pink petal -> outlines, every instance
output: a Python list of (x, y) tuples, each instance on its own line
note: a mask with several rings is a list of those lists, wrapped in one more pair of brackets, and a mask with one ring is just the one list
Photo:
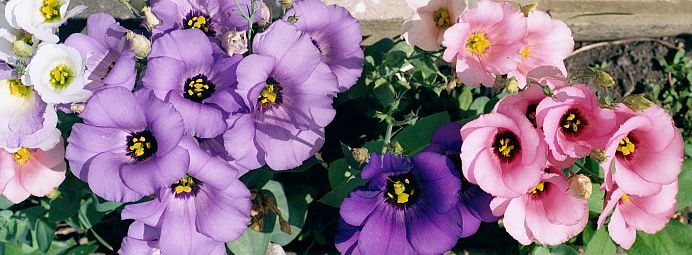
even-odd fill
[(529, 230), (526, 226), (526, 210), (524, 202), (525, 202), (524, 197), (518, 197), (511, 200), (507, 206), (503, 222), (506, 230), (509, 234), (521, 244), (528, 245), (532, 243), (532, 235)]
[(627, 225), (623, 216), (618, 208), (616, 208), (611, 217), (611, 221), (608, 225), (609, 234), (613, 240), (615, 242), (625, 249), (630, 249), (635, 240), (636, 236), (636, 230), (633, 228)]

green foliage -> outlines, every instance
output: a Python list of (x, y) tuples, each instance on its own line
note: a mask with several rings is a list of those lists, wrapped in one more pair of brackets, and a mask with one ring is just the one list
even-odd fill
[(602, 227), (595, 232), (593, 236), (588, 243), (585, 251), (584, 255), (611, 255), (615, 254), (617, 249), (614, 243), (610, 238), (606, 230), (606, 227)]
[(683, 49), (676, 53), (671, 63), (663, 59), (659, 60), (660, 64), (664, 69), (668, 76), (668, 78), (660, 84), (653, 84), (648, 92), (651, 96), (653, 100), (657, 101), (662, 107), (672, 114), (677, 127), (681, 129), (684, 138), (687, 144), (692, 144), (692, 110), (689, 109), (692, 107), (692, 60)]
[(692, 249), (692, 226), (686, 225), (676, 221), (677, 220), (671, 220), (663, 230), (653, 235), (641, 232), (637, 232), (637, 240), (628, 252), (631, 255), (669, 255), (688, 254)]

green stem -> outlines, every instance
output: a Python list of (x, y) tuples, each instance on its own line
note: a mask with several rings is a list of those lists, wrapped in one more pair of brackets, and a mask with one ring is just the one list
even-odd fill
[(387, 127), (385, 136), (384, 141), (383, 149), (382, 150), (382, 154), (386, 153), (387, 151), (391, 146), (390, 147), (391, 144), (392, 132), (394, 124), (392, 120), (388, 118), (387, 123)]
[(105, 247), (111, 251), (114, 251), (113, 247), (107, 243), (104, 239), (93, 230), (93, 228), (92, 228), (90, 229), (89, 229), (95, 237), (99, 242), (100, 243)]
[(136, 18), (141, 18), (142, 16), (142, 14), (132, 6), (129, 0), (122, 0), (118, 1), (120, 2), (126, 6), (133, 14)]

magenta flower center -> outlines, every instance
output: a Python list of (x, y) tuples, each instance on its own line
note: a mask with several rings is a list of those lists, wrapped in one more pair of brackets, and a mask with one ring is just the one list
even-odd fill
[(151, 131), (147, 130), (143, 130), (145, 131), (133, 133), (127, 137), (127, 155), (139, 161), (142, 161), (150, 157), (156, 153), (158, 148), (157, 142)]
[(519, 152), (521, 150), (520, 143), (517, 137), (513, 132), (509, 131), (502, 131), (497, 134), (493, 143), (493, 147), (497, 155), (502, 159), (508, 161), (512, 161)]
[(638, 142), (633, 137), (629, 136), (625, 136), (619, 143), (617, 148), (616, 149), (616, 155), (620, 156), (621, 157), (627, 157), (634, 153), (636, 145)]
[(569, 109), (562, 117), (560, 123), (561, 128), (563, 132), (570, 135), (576, 135), (580, 134), (582, 130), (586, 127), (588, 123), (577, 109)]
[(270, 109), (279, 104), (283, 102), (282, 90), (283, 90), (281, 86), (277, 82), (270, 78), (267, 82), (265, 86), (258, 97), (258, 102), (260, 110), (264, 111)]
[(389, 203), (394, 204), (400, 206), (405, 206), (409, 205), (412, 201), (416, 199), (418, 192), (416, 194), (417, 188), (414, 177), (411, 173), (407, 173), (399, 175), (391, 176), (387, 180), (386, 198)]
[(215, 91), (216, 86), (211, 82), (208, 79), (205, 75), (199, 74), (195, 76), (186, 80), (184, 86), (184, 97), (189, 100), (194, 102), (201, 103), (206, 99), (212, 96)]
[(176, 198), (184, 198), (196, 195), (199, 190), (199, 186), (202, 184), (200, 181), (189, 175), (187, 175), (170, 186)]
[(215, 36), (215, 31), (211, 27), (211, 23), (212, 21), (210, 17), (198, 11), (192, 10), (186, 17), (183, 21), (183, 27), (186, 29), (198, 29), (204, 32), (208, 36)]

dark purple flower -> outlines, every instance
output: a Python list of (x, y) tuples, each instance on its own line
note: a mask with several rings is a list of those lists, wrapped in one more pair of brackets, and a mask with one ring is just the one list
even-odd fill
[(362, 227), (357, 227), (347, 224), (343, 219), (339, 219), (337, 226), (337, 233), (335, 239), (335, 245), (337, 249), (343, 254), (348, 255), (360, 255), (361, 253), (358, 247), (358, 241)]
[(188, 152), (178, 145), (183, 135), (184, 127), (182, 119), (173, 106), (158, 99), (151, 90), (145, 89), (133, 93), (121, 87), (115, 87), (101, 90), (95, 94), (87, 101), (87, 105), (80, 115), (84, 123), (74, 125), (66, 149), (66, 155), (74, 175), (87, 182), (94, 193), (108, 200), (123, 202), (136, 201), (146, 195), (153, 194), (158, 188), (167, 187), (184, 176), (189, 162)]
[[(249, 26), (248, 21), (242, 16), (250, 14), (250, 10), (252, 5), (250, 0), (159, 0), (152, 4), (152, 11), (162, 23), (154, 27), (152, 33), (155, 40), (162, 35), (174, 30), (197, 29), (204, 32), (207, 36), (219, 38), (229, 31), (242, 31), (247, 30)], [(259, 18), (259, 8), (257, 8), (255, 17)]]
[(118, 24), (112, 16), (104, 13), (99, 13), (88, 16), (86, 34), (74, 33), (66, 39), (65, 44), (78, 50), (86, 66), (85, 74), (87, 82), (84, 88), (93, 91), (103, 88), (118, 86), (131, 90), (133, 89), (136, 77), (136, 62), (134, 53), (130, 51), (124, 38), (127, 30)]
[(364, 61), (364, 53), (360, 45), (362, 39), (362, 35), (359, 21), (352, 16), (349, 11), (342, 7), (333, 4), (328, 6), (320, 0), (304, 0), (295, 2), (292, 9), (287, 12), (284, 19), (287, 20), (291, 17), (297, 17), (298, 21), (294, 24), (299, 30), (309, 34), (313, 42), (319, 49), (321, 53), (323, 62), (328, 65), (333, 73), (337, 76), (339, 85), (339, 91), (342, 92), (347, 90), (356, 83), (362, 72)]
[(332, 101), (337, 92), (337, 79), (325, 64), (320, 61), (320, 51), (312, 44), (309, 36), (297, 30), (292, 24), (282, 21), (277, 21), (270, 26), (267, 31), (256, 36), (253, 45), (253, 53), (242, 60), (237, 71), (238, 87), (236, 91), (243, 99), (245, 106), (238, 110), (227, 119), (228, 129), (224, 135), (226, 149), (233, 158), (255, 158), (259, 164), (267, 163), (273, 170), (284, 170), (296, 167), (319, 150), (324, 142), (324, 127), (332, 121), (335, 115), (335, 111), (332, 106)]
[[(371, 154), (370, 160), (361, 173), (362, 178), (370, 181), (367, 185), (356, 188), (342, 203), (340, 213), (344, 222), (353, 227), (342, 226), (337, 238), (337, 247), (341, 249), (349, 247), (353, 237), (357, 235), (357, 247), (348, 249), (358, 249), (360, 253), (369, 254), (435, 254), (447, 251), (454, 246), (462, 231), (459, 223), (459, 214), (455, 207), (459, 198), (459, 188), (461, 184), (459, 178), (453, 174), (454, 164), (445, 156), (428, 152), (421, 152), (410, 160), (399, 155), (388, 153), (383, 156)], [(357, 230), (353, 228), (361, 228), (358, 233), (349, 233)], [(339, 250), (345, 254), (348, 250)]]
[[(458, 202), (456, 206), (461, 216), (460, 221), (463, 231), (460, 237), (467, 237), (474, 234), (479, 228), (481, 221), (486, 222), (494, 222), (500, 218), (493, 215), (490, 208), (490, 203), (493, 198), (491, 195), (485, 192), (478, 186), (469, 182), (462, 178), (461, 190)], [(453, 122), (442, 126), (432, 135), (432, 143), (422, 151), (435, 153), (448, 157), (455, 165), (455, 171), (462, 176), (461, 167), (460, 153), (462, 141), (460, 130), (463, 124)]]
[(162, 254), (205, 254), (200, 251), (198, 247), (215, 247), (236, 239), (242, 235), (250, 222), (250, 212), (252, 204), (250, 198), (250, 192), (238, 178), (238, 172), (223, 159), (210, 155), (201, 149), (193, 137), (187, 136), (182, 139), (181, 145), (190, 153), (190, 159), (189, 165), (183, 165), (187, 169), (187, 174), (176, 182), (171, 182), (169, 186), (158, 190), (156, 198), (150, 201), (126, 206), (122, 212), (123, 219), (133, 219), (156, 229), (160, 234), (158, 242)]
[(222, 134), (227, 128), (225, 120), (228, 111), (236, 109), (235, 102), (230, 90), (236, 87), (236, 68), (241, 58), (240, 56), (229, 57), (224, 54), (214, 54), (214, 47), (206, 36), (199, 30), (178, 30), (164, 35), (153, 43), (152, 49), (148, 59), (148, 67), (145, 75), (142, 80), (144, 86), (153, 90), (156, 96), (173, 104), (182, 117), (186, 128), (186, 132), (202, 138), (211, 138)]

